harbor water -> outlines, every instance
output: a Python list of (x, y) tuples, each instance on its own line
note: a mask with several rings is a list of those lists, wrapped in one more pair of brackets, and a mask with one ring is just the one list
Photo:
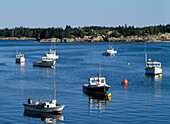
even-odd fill
[[(149, 42), (145, 44), (141, 42), (135, 43), (74, 43), (44, 43), (28, 41), (0, 41), (0, 101), (1, 99), (0, 118), (2, 124), (18, 124), (29, 123), (33, 124), (42, 123), (96, 123), (100, 124), (104, 123), (129, 124), (135, 123), (139, 124), (150, 123), (156, 124), (165, 123), (170, 123), (170, 96), (169, 98), (170, 90), (170, 43), (153, 43)], [(40, 97), (49, 101), (54, 97), (53, 91), (54, 83), (55, 81), (57, 102), (65, 105), (61, 115), (55, 115), (24, 112), (23, 103), (27, 102), (28, 98), (32, 98), (34, 102), (38, 101)], [(107, 84), (111, 86), (108, 92), (112, 94), (111, 99), (96, 97), (98, 96), (90, 96), (83, 93), (83, 84), (88, 83), (88, 78), (90, 77), (97, 76), (97, 74), (100, 70), (100, 63), (101, 65), (101, 75), (105, 77)], [(51, 49), (56, 49), (59, 58), (56, 62), (55, 68), (50, 68), (34, 67), (32, 63), (44, 55), (48, 51)], [(145, 45), (148, 57), (154, 61), (161, 61), (163, 70), (162, 77), (158, 76), (145, 75)], [(16, 51), (23, 51), (26, 59), (25, 64), (15, 64)], [(113, 47), (119, 52), (114, 56), (102, 56), (102, 53), (106, 51), (109, 45)], [(128, 79), (128, 85), (126, 86), (122, 85), (121, 83), (124, 79)]]

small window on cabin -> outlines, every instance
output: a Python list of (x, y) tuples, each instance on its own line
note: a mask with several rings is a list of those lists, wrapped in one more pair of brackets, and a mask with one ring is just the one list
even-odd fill
[(102, 78), (101, 83), (104, 83), (104, 79), (103, 80)]
[(47, 108), (49, 108), (49, 105), (47, 105)]
[(96, 83), (98, 81), (96, 80), (92, 80), (92, 83)]

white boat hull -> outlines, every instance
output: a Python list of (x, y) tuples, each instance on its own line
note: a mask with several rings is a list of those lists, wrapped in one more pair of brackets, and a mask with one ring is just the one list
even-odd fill
[(33, 64), (33, 66), (37, 66), (46, 67), (54, 67), (56, 62), (54, 61), (34, 61)]
[(16, 58), (16, 63), (24, 63), (25, 62), (25, 58)]
[(59, 59), (59, 56), (57, 54), (54, 58), (54, 60)]
[(115, 52), (104, 52), (103, 55), (108, 56), (114, 56), (115, 53), (116, 55), (117, 51), (113, 51)]
[(146, 75), (147, 74), (151, 74), (155, 75), (163, 73), (162, 72), (162, 68), (156, 67), (146, 67), (145, 70)]
[(52, 120), (54, 123), (55, 120), (59, 120), (63, 121), (64, 120), (64, 116), (63, 116), (60, 114), (46, 113), (31, 111), (29, 111), (25, 110), (24, 112), (24, 116), (35, 118), (40, 118), (44, 120), (42, 121), (47, 121), (45, 122), (50, 123)]
[(24, 104), (24, 109), (29, 111), (33, 111), (47, 113), (61, 113), (63, 109), (65, 106), (66, 105), (57, 105), (56, 107), (50, 108), (41, 108), (41, 106), (39, 106), (32, 104), (24, 103), (23, 106)]
[(58, 55), (54, 56), (53, 56), (47, 55), (49, 56), (45, 56), (53, 60), (59, 59), (59, 56)]

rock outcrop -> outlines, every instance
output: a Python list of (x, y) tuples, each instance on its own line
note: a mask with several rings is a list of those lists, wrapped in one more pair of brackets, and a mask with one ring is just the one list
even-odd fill
[(28, 37), (19, 37), (21, 38), (15, 37), (1, 37), (0, 40), (34, 40), (32, 41), (36, 40), (36, 38)]

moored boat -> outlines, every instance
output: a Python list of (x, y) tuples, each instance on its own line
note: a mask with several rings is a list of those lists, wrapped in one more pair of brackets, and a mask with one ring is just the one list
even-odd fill
[(51, 59), (55, 60), (59, 58), (59, 55), (56, 55), (56, 51), (54, 51), (50, 49), (50, 51), (45, 53), (45, 57), (47, 57)]
[(101, 77), (98, 73), (98, 77), (90, 77), (89, 80), (89, 84), (84, 84), (83, 87), (83, 91), (86, 93), (91, 93), (95, 94), (106, 95), (107, 92), (110, 87), (110, 86), (106, 84), (106, 81), (104, 77)]
[(155, 75), (162, 74), (161, 62), (154, 62), (148, 61), (150, 62), (146, 62), (146, 66), (145, 71), (146, 74), (150, 74)]
[(111, 47), (109, 47), (106, 52), (102, 53), (103, 55), (108, 56), (115, 56), (113, 55), (117, 53), (118, 52), (113, 50), (115, 49)]
[(40, 102), (34, 102), (33, 104), (33, 101), (30, 97), (28, 100), (28, 103), (24, 103), (23, 106), (24, 104), (24, 109), (28, 111), (42, 112), (45, 113), (61, 113), (63, 109), (65, 106), (65, 105), (56, 104), (56, 99), (54, 99), (50, 102), (44, 102), (38, 101)]
[(29, 97), (28, 102), (23, 104), (24, 106), (25, 111), (32, 111), (46, 113), (61, 113), (63, 109), (65, 106), (66, 105), (57, 104), (56, 99), (55, 83), (55, 80), (54, 83), (54, 88), (53, 90), (55, 99), (54, 99), (50, 101), (51, 102), (43, 101), (40, 99), (39, 98), (39, 102), (32, 102), (34, 101), (30, 98)]
[(33, 66), (37, 66), (46, 67), (54, 67), (56, 62), (56, 61), (51, 58), (46, 57), (42, 57), (41, 60), (43, 61), (35, 61), (33, 62)]
[(161, 62), (155, 62), (157, 61), (154, 62), (150, 60), (152, 59), (148, 59), (147, 61), (146, 47), (145, 48), (145, 61), (146, 65), (145, 72), (147, 74), (155, 75), (162, 74), (162, 71)]
[(16, 63), (24, 63), (25, 62), (24, 51), (23, 53), (19, 52), (16, 54)]

